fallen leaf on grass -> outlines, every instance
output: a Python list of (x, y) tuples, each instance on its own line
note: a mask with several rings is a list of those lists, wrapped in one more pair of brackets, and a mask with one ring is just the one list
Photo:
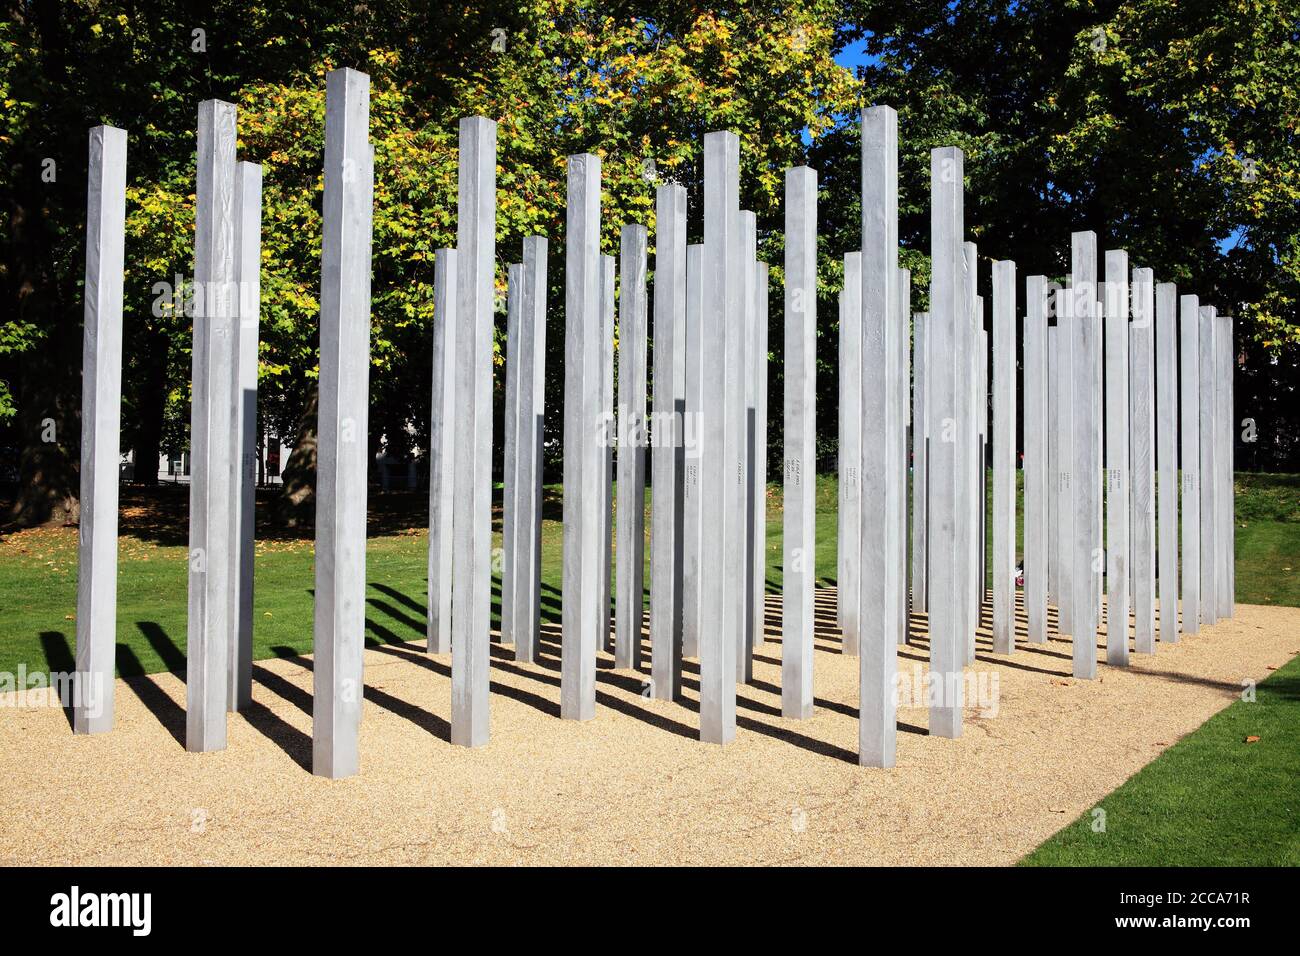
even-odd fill
[(1246, 737), (1244, 742), (1248, 744), (1255, 743), (1259, 742), (1261, 738), (1257, 735), (1250, 735)]

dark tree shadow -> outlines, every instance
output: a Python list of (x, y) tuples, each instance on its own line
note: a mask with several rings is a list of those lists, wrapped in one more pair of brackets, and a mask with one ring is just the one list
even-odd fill
[[(164, 482), (153, 488), (123, 484), (120, 496), (119, 534), (164, 546), (185, 546), (188, 542), (189, 485)], [(382, 491), (371, 487), (367, 494), (367, 538), (390, 536), (427, 526), (428, 504), (427, 490)], [(278, 487), (256, 488), (256, 538), (263, 541), (313, 541), (312, 510), (307, 508), (306, 521), (298, 527), (288, 528), (278, 521), (276, 504), (281, 492)]]

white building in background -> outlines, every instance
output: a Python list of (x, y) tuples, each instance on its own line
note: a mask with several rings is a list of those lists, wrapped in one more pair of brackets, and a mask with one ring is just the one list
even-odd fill
[[(282, 483), (282, 473), (292, 451), (292, 445), (286, 445), (278, 436), (266, 436), (262, 442), (260, 452), (259, 485), (277, 485)], [(188, 451), (174, 455), (160, 454), (157, 463), (157, 482), (188, 484), (190, 477), (190, 456)], [(121, 459), (120, 476), (123, 481), (134, 481), (136, 472), (133, 451), (128, 451)]]

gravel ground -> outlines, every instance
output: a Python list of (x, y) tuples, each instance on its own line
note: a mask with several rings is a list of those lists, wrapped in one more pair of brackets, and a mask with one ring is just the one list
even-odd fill
[[(857, 662), (838, 653), (833, 591), (819, 592), (815, 716), (801, 723), (780, 718), (779, 598), (769, 602), (769, 640), (757, 655), (754, 684), (738, 689), (738, 739), (723, 749), (697, 742), (697, 663), (685, 664), (685, 700), (668, 704), (641, 697), (644, 674), (612, 670), (612, 657), (601, 655), (596, 719), (583, 724), (559, 720), (559, 633), (548, 630), (538, 666), (515, 664), (512, 649), (493, 646), (492, 742), (474, 751), (449, 745), (450, 659), (407, 644), (367, 649), (361, 774), (342, 781), (310, 775), (311, 659), (256, 662), (253, 707), (230, 720), (227, 751), (191, 755), (183, 749), (184, 683), (168, 673), (118, 682), (116, 729), (94, 738), (73, 736), (62, 709), (0, 703), (0, 861), (5, 864), (192, 865), (253, 864), (1010, 864), (1068, 823), (1182, 736), (1239, 697), (1243, 679), (1260, 679), (1300, 651), (1300, 609), (1240, 605), (1236, 617), (1118, 669), (1102, 665), (1093, 683), (1070, 679), (1070, 645), (1060, 639), (997, 657), (984, 630), (974, 671), (996, 697), (987, 709), (969, 708), (961, 740), (929, 739), (924, 707), (900, 707), (897, 767), (887, 771), (856, 766)], [(913, 645), (900, 649), (899, 669), (910, 676), (927, 662), (923, 617), (915, 620)]]

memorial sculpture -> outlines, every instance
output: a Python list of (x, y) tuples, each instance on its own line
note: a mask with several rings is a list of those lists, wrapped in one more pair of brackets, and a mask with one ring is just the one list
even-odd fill
[[(839, 484), (837, 604), (841, 652), (859, 657), (859, 762), (883, 768), (895, 764), (897, 646), (909, 640), (909, 615), (927, 615), (930, 735), (961, 736), (964, 679), (986, 595), (996, 656), (1048, 640), (1051, 629), (1072, 642), (1075, 677), (1096, 677), (1100, 633), (1111, 667), (1157, 648), (1233, 614), (1232, 320), (1110, 248), (1099, 281), (1097, 235), (1081, 230), (1070, 237), (1070, 275), (1063, 285), (1004, 260), (991, 262), (991, 335), (985, 324), (978, 249), (966, 240), (961, 149), (932, 150), (929, 310), (911, 313), (911, 274), (898, 266), (898, 115), (887, 105), (861, 113), (861, 248), (843, 251), (837, 407)], [(654, 226), (620, 223), (620, 261), (601, 255), (601, 159), (592, 153), (568, 157), (565, 234), (527, 237), (507, 279), (500, 637), (526, 666), (541, 655), (541, 541), (546, 352), (549, 244), (564, 246), (563, 423), (563, 516), (560, 717), (584, 722), (596, 716), (596, 657), (609, 648), (611, 580), (615, 596), (613, 665), (644, 672), (643, 639), (649, 635), (648, 697), (680, 700), (684, 657), (699, 659), (699, 739), (722, 745), (736, 738), (736, 683), (750, 681), (766, 632), (768, 365), (774, 354), (783, 369), (781, 676), (782, 716), (806, 720), (814, 711), (816, 497), (817, 171), (801, 166), (784, 172), (782, 330), (768, 351), (769, 274), (754, 213), (740, 209), (740, 139), (722, 130), (703, 137), (702, 244), (687, 245), (691, 211), (682, 184), (657, 187)], [(261, 228), (261, 167), (235, 161), (236, 108), (213, 99), (198, 114), (186, 748), (202, 752), (225, 747), (227, 714), (251, 701), (253, 514)], [(336, 778), (357, 773), (363, 687), (371, 228), (374, 197), (368, 77), (343, 68), (326, 77), (313, 685), (313, 773)], [(496, 281), (496, 123), (478, 116), (460, 121), (457, 246), (436, 251), (429, 463), (428, 653), (451, 656), (451, 743), (475, 748), (490, 741), (494, 285)], [(75, 732), (112, 729), (126, 132), (102, 125), (90, 131)], [(649, 473), (649, 615), (643, 597), (646, 469)], [(1024, 472), (1023, 553), (1017, 554), (1017, 464)], [(983, 509), (986, 447), (991, 435), (993, 515)], [(1024, 628), (1016, 620), (1017, 570), (1023, 567)]]

